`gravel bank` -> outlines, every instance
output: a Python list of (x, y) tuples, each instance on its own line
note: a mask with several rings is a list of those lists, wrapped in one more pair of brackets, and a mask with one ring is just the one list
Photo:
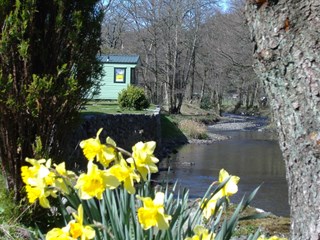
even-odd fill
[(225, 122), (227, 123), (216, 123), (218, 124), (208, 126), (208, 128), (212, 129), (221, 130), (241, 130), (254, 128), (258, 128), (259, 126), (258, 124), (251, 122), (233, 122), (235, 123), (229, 122)]
[(219, 141), (221, 141), (229, 139), (230, 137), (218, 134), (211, 133), (207, 133), (209, 137), (209, 139), (188, 139), (188, 143), (193, 144), (209, 144)]

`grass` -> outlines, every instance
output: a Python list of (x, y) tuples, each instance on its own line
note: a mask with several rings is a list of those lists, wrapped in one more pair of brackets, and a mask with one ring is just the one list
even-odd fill
[[(31, 239), (31, 230), (26, 227), (20, 223), (21, 211), (20, 213), (21, 207), (16, 204), (13, 199), (11, 195), (7, 192), (5, 187), (0, 188), (0, 239), (5, 240), (15, 240)], [(2, 175), (0, 175), (0, 182), (1, 186), (6, 186)]]
[(182, 132), (184, 132), (189, 138), (196, 139), (208, 139), (207, 129), (205, 125), (206, 124), (204, 124), (200, 122), (188, 119), (187, 119), (180, 121), (178, 125)]
[(154, 109), (156, 109), (155, 105), (151, 105), (149, 109), (145, 110), (139, 111), (128, 109), (121, 109), (118, 104), (117, 101), (89, 101), (84, 107), (81, 112), (85, 114), (152, 114)]
[[(13, 198), (6, 191), (5, 187), (2, 187), (0, 193), (0, 224), (7, 222), (15, 221), (13, 219), (16, 217), (18, 217), (18, 212), (16, 208), (16, 206), (13, 202)], [(1, 186), (5, 186), (4, 181), (2, 176), (1, 175), (0, 182)]]
[(215, 113), (210, 110), (202, 110), (199, 106), (187, 103), (183, 103), (181, 110), (181, 114), (161, 114), (161, 121), (162, 137), (165, 139), (178, 139), (184, 137), (185, 140), (187, 137), (195, 139), (207, 139), (208, 137), (206, 128), (205, 124), (210, 124), (219, 120), (219, 116)]
[(185, 138), (185, 136), (182, 131), (178, 128), (178, 125), (176, 121), (172, 116), (173, 115), (161, 114), (161, 135), (163, 139), (174, 139)]
[(31, 239), (31, 231), (25, 227), (18, 223), (11, 223), (9, 224), (3, 223), (1, 224), (0, 225), (0, 239), (5, 240), (24, 240)]

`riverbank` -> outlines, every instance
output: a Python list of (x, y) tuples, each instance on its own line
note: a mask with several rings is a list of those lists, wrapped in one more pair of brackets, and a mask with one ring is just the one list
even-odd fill
[(204, 139), (197, 139), (191, 138), (184, 134), (181, 129), (178, 128), (178, 122), (184, 119), (190, 119), (206, 124), (206, 127), (211, 130), (227, 131), (240, 130), (250, 130), (263, 131), (267, 132), (271, 139), (277, 139), (277, 135), (275, 129), (269, 125), (267, 117), (258, 117), (259, 121), (256, 120), (257, 117), (238, 115), (226, 114), (221, 117), (214, 115), (207, 114), (205, 115), (180, 115), (176, 116), (168, 115), (162, 115), (162, 128), (165, 128), (162, 138), (161, 150), (157, 152), (160, 159), (165, 158), (172, 154), (176, 153), (178, 148), (186, 144), (209, 144), (230, 139), (230, 136), (214, 133), (207, 131), (208, 138)]

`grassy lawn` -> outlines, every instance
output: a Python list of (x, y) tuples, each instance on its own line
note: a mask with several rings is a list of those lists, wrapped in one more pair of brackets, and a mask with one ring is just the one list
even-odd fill
[(89, 101), (84, 107), (81, 112), (85, 114), (152, 114), (156, 107), (155, 105), (151, 105), (148, 109), (140, 111), (133, 110), (129, 109), (121, 109), (118, 104), (117, 101)]

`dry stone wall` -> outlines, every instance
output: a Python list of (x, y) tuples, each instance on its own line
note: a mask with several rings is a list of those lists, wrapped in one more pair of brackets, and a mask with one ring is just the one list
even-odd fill
[(157, 142), (157, 150), (159, 151), (161, 144), (161, 134), (160, 111), (159, 109), (150, 114), (99, 114), (85, 115), (77, 131), (73, 134), (71, 142), (72, 159), (70, 167), (74, 169), (82, 168), (84, 159), (79, 144), (82, 139), (95, 138), (97, 132), (101, 127), (103, 130), (100, 135), (100, 140), (104, 143), (107, 136), (111, 137), (117, 144), (120, 147), (131, 152), (131, 149), (134, 144), (140, 141), (144, 142), (153, 140)]

